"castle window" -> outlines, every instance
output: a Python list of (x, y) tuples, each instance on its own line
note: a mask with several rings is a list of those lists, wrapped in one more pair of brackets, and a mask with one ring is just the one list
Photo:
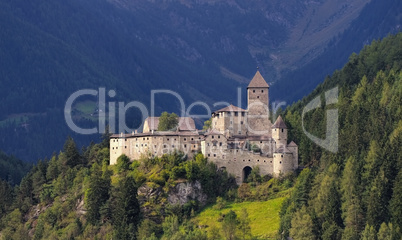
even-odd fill
[(241, 134), (241, 131), (238, 131), (238, 134)]
[(115, 148), (118, 149), (118, 147)]
[(261, 93), (265, 92), (263, 91), (265, 90), (261, 90)]
[(216, 154), (214, 154), (214, 157), (216, 157)]
[(218, 140), (220, 137), (221, 136), (218, 136)]
[(124, 140), (127, 141), (127, 139)]
[(145, 138), (142, 139), (145, 140)]
[(245, 162), (244, 158), (243, 161), (244, 162)]
[(115, 142), (115, 140), (112, 141)]
[(127, 146), (124, 147), (127, 148)]
[(114, 150), (114, 146), (112, 149)]
[(188, 145), (184, 144), (184, 148), (187, 148), (187, 146)]
[(238, 112), (235, 112), (235, 116), (238, 116)]
[(255, 93), (255, 90), (253, 90), (253, 93)]
[(194, 145), (194, 148), (196, 148), (196, 145)]
[(144, 145), (147, 146), (147, 144)]
[(176, 138), (174, 138), (174, 141), (176, 141)]
[(191, 142), (192, 141), (195, 139), (191, 138)]
[(282, 163), (280, 160), (280, 165)]
[(211, 137), (214, 138), (214, 136)]
[(169, 141), (169, 138), (167, 138), (167, 141)]
[(163, 148), (166, 148), (168, 146), (164, 145), (163, 144)]
[(207, 143), (207, 146), (210, 146), (210, 143)]
[(260, 97), (261, 96), (257, 96), (258, 100)]
[(210, 154), (208, 154), (208, 157), (210, 157)]
[(243, 124), (243, 121), (241, 121), (241, 124)]
[(140, 145), (143, 146), (143, 144)]
[[(272, 163), (272, 161), (269, 162)], [(265, 160), (264, 161), (265, 163)]]
[(229, 112), (226, 113), (228, 114), (226, 115), (231, 116), (231, 113)]
[(259, 162), (259, 159), (256, 161)]
[(220, 141), (219, 146), (222, 146), (222, 142), (221, 143)]
[(231, 126), (233, 124), (231, 120), (230, 123)]
[(241, 115), (244, 117), (245, 115), (245, 113), (243, 111)]
[(281, 129), (282, 132), (284, 132), (284, 129)]
[(281, 158), (283, 158), (283, 155), (281, 155)]
[(172, 149), (173, 148), (176, 146), (172, 145)]
[(147, 140), (149, 140), (149, 137), (147, 137)]
[(138, 144), (136, 144), (136, 147), (138, 147)]
[[(263, 161), (266, 162), (266, 160)], [(272, 164), (272, 161), (271, 162)]]
[(249, 159), (248, 161), (250, 162), (252, 160)]
[(186, 138), (184, 138), (184, 141), (186, 141)]
[(158, 146), (154, 145), (154, 149), (155, 148)]

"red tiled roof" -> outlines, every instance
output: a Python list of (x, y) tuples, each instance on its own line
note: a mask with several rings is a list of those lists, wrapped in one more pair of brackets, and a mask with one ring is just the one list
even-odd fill
[(247, 88), (269, 88), (269, 86), (262, 76), (258, 70), (255, 75), (249, 84)]

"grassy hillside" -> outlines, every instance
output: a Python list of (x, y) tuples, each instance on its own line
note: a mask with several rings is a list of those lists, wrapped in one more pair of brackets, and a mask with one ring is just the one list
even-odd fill
[(221, 223), (222, 215), (227, 214), (229, 210), (233, 210), (237, 214), (239, 215), (242, 209), (246, 209), (250, 220), (251, 234), (257, 239), (275, 239), (279, 228), (280, 219), (279, 215), (280, 209), (285, 198), (283, 197), (279, 197), (268, 201), (254, 202), (250, 202), (232, 203), (228, 204), (221, 210), (216, 209), (215, 205), (210, 206), (199, 213), (200, 214), (191, 220), (197, 222), (200, 226), (204, 227), (208, 231), (213, 225), (221, 230)]

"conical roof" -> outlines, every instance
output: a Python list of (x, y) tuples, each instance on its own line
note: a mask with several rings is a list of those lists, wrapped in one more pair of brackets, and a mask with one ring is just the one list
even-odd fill
[(272, 126), (272, 128), (280, 128), (287, 129), (287, 127), (285, 123), (281, 117), (280, 115)]
[(249, 84), (247, 88), (269, 88), (269, 86), (262, 76), (258, 70), (257, 71), (255, 75)]

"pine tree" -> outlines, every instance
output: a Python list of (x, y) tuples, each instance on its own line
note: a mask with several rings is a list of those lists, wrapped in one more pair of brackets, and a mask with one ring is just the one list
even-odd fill
[(240, 234), (240, 239), (247, 240), (245, 239), (250, 239), (252, 238), (250, 224), (250, 218), (249, 220), (247, 209), (244, 208), (243, 207), (239, 216), (238, 227)]
[(382, 168), (374, 180), (369, 197), (367, 205), (367, 223), (377, 229), (379, 228), (381, 223), (387, 221), (388, 216), (387, 203), (385, 200), (385, 185), (387, 184), (387, 180), (385, 177)]
[(316, 237), (313, 232), (313, 228), (314, 228), (312, 220), (310, 216), (307, 212), (307, 209), (304, 205), (300, 210), (295, 213), (291, 221), (290, 236), (291, 238), (299, 240), (312, 240), (316, 239)]
[(373, 226), (371, 226), (367, 224), (363, 232), (362, 231), (362, 236), (361, 240), (377, 240), (376, 237), (376, 232)]
[(402, 229), (402, 171), (400, 171), (395, 181), (394, 185), (392, 198), (390, 204), (390, 210), (393, 224), (401, 229)]
[(349, 237), (344, 239), (356, 239), (359, 233), (363, 230), (364, 224), (364, 218), (363, 211), (361, 207), (360, 195), (359, 188), (359, 179), (358, 166), (355, 157), (351, 157), (347, 160), (343, 174), (341, 182), (342, 201), (343, 199), (342, 208), (342, 214), (347, 231), (345, 231), (349, 234), (342, 234)]
[(226, 240), (232, 240), (236, 239), (236, 228), (238, 223), (237, 220), (237, 216), (235, 212), (231, 210), (223, 217), (222, 229)]
[(64, 150), (65, 157), (65, 161), (64, 163), (65, 165), (70, 167), (74, 167), (82, 162), (80, 154), (73, 139), (70, 137), (68, 137), (64, 145), (63, 152)]
[(113, 203), (114, 208), (113, 211), (113, 220), (112, 222), (115, 229), (115, 236), (119, 239), (131, 239), (135, 238), (135, 234), (137, 231), (137, 227), (139, 223), (141, 218), (140, 213), (140, 208), (139, 203), (137, 197), (137, 189), (135, 181), (133, 177), (127, 176), (122, 179), (119, 184)]

